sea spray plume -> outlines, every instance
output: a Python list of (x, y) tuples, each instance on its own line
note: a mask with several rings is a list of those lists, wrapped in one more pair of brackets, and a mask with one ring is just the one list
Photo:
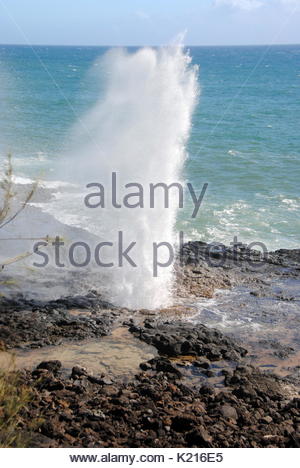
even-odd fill
[[(124, 194), (124, 186), (133, 181), (146, 188), (151, 183), (161, 182), (168, 184), (181, 181), (181, 174), (186, 154), (186, 144), (190, 130), (192, 113), (198, 96), (197, 67), (191, 65), (191, 58), (180, 44), (158, 48), (143, 48), (131, 53), (121, 49), (112, 49), (101, 60), (101, 71), (106, 75), (106, 90), (94, 107), (74, 129), (73, 136), (76, 150), (65, 158), (69, 177), (83, 188), (90, 182), (102, 182), (109, 194), (112, 171), (117, 173), (120, 199)], [(118, 230), (123, 232), (124, 244), (136, 243), (131, 255), (137, 266), (133, 267), (126, 262), (121, 266), (116, 262), (113, 268), (96, 268), (99, 290), (106, 286), (110, 300), (117, 304), (133, 308), (155, 308), (168, 305), (171, 301), (173, 278), (173, 267), (161, 268), (157, 278), (153, 278), (153, 242), (165, 242), (174, 243), (174, 232), (178, 203), (174, 190), (175, 200), (167, 210), (163, 205), (163, 193), (154, 209), (149, 207), (149, 193), (145, 190), (144, 197), (145, 203), (144, 208), (127, 208), (115, 209), (109, 204), (109, 195), (104, 209), (89, 209), (84, 206), (83, 198), (81, 203), (65, 193), (56, 207), (57, 216), (64, 222), (68, 214), (77, 212), (76, 222), (72, 216), (72, 224), (82, 228), (97, 236), (100, 241), (111, 241), (117, 250)], [(106, 247), (107, 261), (115, 259), (111, 248)]]

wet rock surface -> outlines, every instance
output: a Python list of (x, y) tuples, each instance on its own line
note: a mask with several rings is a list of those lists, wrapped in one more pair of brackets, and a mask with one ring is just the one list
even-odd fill
[[(35, 348), (72, 341), (103, 337), (123, 322), (123, 327), (142, 342), (155, 347), (159, 355), (140, 364), (140, 372), (124, 381), (107, 373), (97, 374), (75, 362), (69, 376), (63, 375), (63, 365), (59, 360), (43, 361), (33, 370), (22, 370), (23, 383), (33, 389), (34, 397), (24, 410), (19, 425), (20, 430), (30, 433), (32, 447), (300, 447), (300, 395), (296, 386), (300, 381), (300, 367), (297, 363), (297, 329), (299, 294), (297, 287), (300, 270), (300, 250), (272, 252), (265, 258), (258, 252), (251, 252), (251, 259), (245, 249), (226, 249), (226, 260), (220, 267), (220, 252), (208, 252), (206, 243), (192, 242), (183, 246), (182, 265), (178, 270), (178, 293), (180, 297), (211, 298), (217, 288), (241, 287), (240, 302), (234, 302), (230, 296), (219, 313), (208, 308), (198, 322), (175, 319), (159, 319), (148, 311), (125, 312), (104, 301), (94, 291), (85, 296), (75, 296), (48, 302), (26, 299), (21, 296), (0, 299), (0, 340), (6, 348)], [(243, 340), (239, 342), (216, 329), (201, 323), (201, 319), (219, 323), (221, 314), (226, 312), (229, 320), (244, 316), (247, 309), (245, 323), (250, 322), (249, 318), (262, 327), (266, 324), (287, 324), (294, 342), (281, 343), (277, 336), (267, 336), (259, 341), (280, 361), (294, 356), (294, 365), (287, 377), (281, 378), (244, 363), (248, 357)], [(31, 421), (41, 418), (41, 424), (33, 431)]]
[(274, 356), (275, 356), (281, 359), (284, 359), (295, 353), (295, 349), (293, 347), (286, 345), (282, 344), (275, 340), (261, 340), (260, 343), (263, 346), (268, 349), (270, 349)]
[(136, 337), (155, 347), (161, 355), (172, 356), (183, 356), (187, 355), (194, 356), (204, 356), (213, 361), (223, 359), (235, 361), (246, 355), (247, 350), (235, 344), (231, 339), (226, 337), (216, 329), (209, 328), (201, 324), (197, 324), (179, 321), (171, 321), (163, 322), (153, 319), (147, 319), (142, 326), (138, 326), (132, 325), (129, 329)]
[[(49, 345), (55, 345), (60, 343), (65, 340), (81, 340), (86, 338), (99, 337), (109, 334), (113, 324), (120, 313), (114, 306), (104, 301), (95, 293), (90, 293), (86, 296), (77, 296), (64, 298), (54, 301), (46, 302), (38, 301), (33, 299), (29, 300), (19, 295), (9, 298), (0, 298), (0, 339), (5, 345), (7, 349), (18, 347), (27, 348), (34, 348)], [(88, 314), (80, 313), (82, 311), (88, 312)]]
[(283, 249), (273, 252), (262, 253), (254, 250), (249, 251), (245, 246), (228, 247), (222, 246), (214, 247), (203, 242), (189, 242), (183, 246), (181, 253), (181, 266), (178, 270), (178, 294), (187, 302), (193, 300), (198, 306), (193, 318), (194, 322), (217, 328), (240, 344), (248, 349), (248, 362), (274, 370), (278, 375), (290, 377), (298, 385), (300, 384), (298, 368), (300, 361), (300, 249), (289, 250)]
[[(229, 288), (238, 284), (246, 284), (257, 285), (258, 289), (253, 291), (253, 294), (263, 295), (265, 287), (267, 289), (273, 279), (284, 278), (300, 278), (300, 249), (286, 250), (288, 249), (281, 249), (274, 252), (263, 252), (254, 250), (250, 250), (244, 246), (227, 247), (222, 244), (214, 245), (199, 241), (194, 241), (183, 244), (178, 261), (178, 294), (182, 297), (212, 297), (216, 289)], [(283, 294), (281, 300), (290, 300), (294, 298), (286, 297)]]

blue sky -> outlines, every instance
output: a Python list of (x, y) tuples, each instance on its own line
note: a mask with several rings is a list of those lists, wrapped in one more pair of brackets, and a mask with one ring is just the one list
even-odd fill
[(96, 45), (157, 45), (166, 43), (180, 32), (187, 30), (185, 43), (191, 45), (260, 44), (285, 43), (300, 43), (300, 0), (24, 0), (0, 0), (0, 43), (20, 44), (25, 43), (35, 44)]

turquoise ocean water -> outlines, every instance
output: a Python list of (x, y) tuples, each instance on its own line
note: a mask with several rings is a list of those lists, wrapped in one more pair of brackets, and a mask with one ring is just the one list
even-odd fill
[[(187, 237), (209, 241), (231, 242), (235, 235), (242, 242), (264, 241), (268, 248), (299, 247), (300, 227), (299, 165), (300, 149), (300, 46), (249, 47), (190, 47), (191, 60), (200, 66), (199, 79), (201, 91), (200, 100), (194, 114), (184, 177), (200, 190), (205, 182), (209, 183), (199, 217), (195, 220), (190, 219), (191, 207), (188, 202), (179, 214), (177, 226), (185, 232)], [(73, 125), (94, 103), (103, 90), (102, 85), (107, 77), (103, 69), (103, 82), (95, 79), (95, 69), (98, 77), (101, 64), (97, 59), (108, 49), (100, 47), (54, 47), (0, 46), (0, 152), (3, 157), (9, 151), (13, 152), (17, 174), (22, 177), (31, 177), (35, 174), (41, 174), (50, 179), (53, 162), (61, 157), (68, 143), (68, 135)]]

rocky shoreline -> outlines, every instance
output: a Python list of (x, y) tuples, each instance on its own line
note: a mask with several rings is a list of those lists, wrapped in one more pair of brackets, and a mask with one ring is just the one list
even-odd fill
[(300, 398), (291, 398), (285, 394), (281, 385), (274, 377), (264, 375), (254, 368), (241, 366), (226, 376), (226, 385), (223, 392), (216, 392), (212, 386), (203, 385), (198, 389), (189, 387), (181, 382), (179, 374), (168, 359), (159, 358), (147, 364), (147, 371), (139, 373), (132, 382), (125, 384), (89, 375), (85, 369), (74, 367), (70, 379), (62, 379), (59, 375), (60, 361), (43, 362), (34, 372), (24, 372), (23, 378), (25, 383), (33, 388), (35, 393), (34, 399), (23, 416), (22, 431), (27, 431), (33, 418), (42, 417), (43, 421), (38, 431), (31, 433), (31, 447), (46, 447), (299, 447)]
[[(56, 345), (69, 340), (73, 341), (104, 336), (110, 334), (114, 321), (122, 314), (122, 309), (118, 309), (111, 304), (102, 300), (97, 293), (91, 292), (88, 295), (69, 297), (48, 302), (38, 301), (34, 299), (29, 300), (18, 294), (12, 298), (0, 298), (0, 338), (7, 349), (16, 348), (37, 348), (49, 345)], [(71, 311), (75, 311), (79, 314), (74, 316)]]
[[(85, 296), (75, 296), (48, 302), (37, 301), (20, 296), (0, 299), (0, 337), (3, 347), (16, 352), (89, 339), (100, 340), (109, 335), (118, 327), (128, 330), (136, 340), (146, 343), (157, 351), (157, 356), (140, 364), (140, 372), (128, 380), (102, 373), (92, 373), (75, 362), (72, 370), (67, 377), (63, 371), (63, 362), (52, 360), (42, 362), (36, 368), (19, 371), (22, 382), (32, 390), (34, 396), (23, 411), (19, 423), (19, 430), (30, 437), (30, 446), (37, 447), (300, 447), (300, 397), (295, 365), (294, 378), (283, 378), (269, 372), (265, 373), (246, 362), (247, 346), (224, 334), (219, 329), (189, 320), (183, 304), (178, 310), (161, 311), (157, 316), (150, 311), (131, 311), (114, 307), (94, 291)], [(250, 288), (249, 301), (255, 297), (257, 308), (266, 304), (266, 298), (293, 305), (295, 312), (300, 298), (274, 287), (284, 280), (298, 281), (300, 273), (300, 250), (283, 250), (271, 253), (266, 260), (257, 252), (246, 252), (242, 247), (236, 250), (226, 248), (226, 259), (220, 266), (220, 252), (210, 251), (205, 243), (193, 242), (185, 245), (177, 268), (179, 297), (212, 298), (216, 289), (245, 285)], [(274, 340), (274, 352), (283, 353), (284, 345)], [(31, 423), (36, 418), (42, 422), (33, 430)], [(284, 318), (285, 308), (281, 306), (280, 310)]]

